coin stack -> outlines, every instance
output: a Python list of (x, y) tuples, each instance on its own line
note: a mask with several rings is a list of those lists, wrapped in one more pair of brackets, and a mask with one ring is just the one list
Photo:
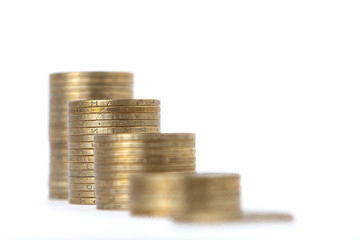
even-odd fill
[(136, 174), (158, 172), (156, 173), (176, 172), (191, 173), (195, 172), (196, 165), (195, 152), (195, 134), (189, 133), (159, 133), (157, 134), (129, 134), (99, 135), (95, 136), (94, 148), (95, 154), (95, 192), (97, 209), (110, 209), (127, 210), (129, 207), (129, 179), (131, 175)]
[(125, 72), (70, 72), (66, 73), (58, 73), (50, 75), (50, 116), (49, 136), (51, 152), (50, 161), (49, 198), (54, 199), (68, 199), (68, 150), (67, 146), (68, 142), (67, 135), (67, 102), (70, 101), (85, 99), (101, 99), (124, 98), (133, 98), (133, 74)]
[(183, 191), (181, 202), (181, 208), (177, 208), (178, 212), (173, 213), (173, 218), (178, 221), (185, 222), (208, 223), (219, 222), (234, 221), (241, 220), (243, 215), (240, 206), (240, 178), (239, 174), (232, 174), (218, 173), (216, 174), (205, 173), (186, 176), (183, 181)]
[[(100, 134), (129, 133), (156, 133), (160, 132), (160, 101), (152, 99), (116, 99), (114, 100), (89, 100), (70, 102), (68, 105), (68, 131), (69, 139), (68, 143), (69, 151), (69, 203), (76, 204), (92, 205), (95, 204), (95, 194), (94, 189), (95, 185), (94, 170), (94, 136)], [(116, 171), (116, 165), (112, 171)]]
[(148, 173), (144, 174), (132, 175), (130, 178), (130, 195), (129, 208), (132, 215), (145, 216), (169, 216), (181, 210), (183, 197), (184, 189), (183, 185), (184, 179), (191, 173)]

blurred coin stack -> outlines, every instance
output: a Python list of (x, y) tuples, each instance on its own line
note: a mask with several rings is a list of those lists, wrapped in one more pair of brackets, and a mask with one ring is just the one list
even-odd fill
[(223, 222), (241, 220), (243, 215), (240, 205), (240, 174), (224, 174), (219, 173), (215, 174), (206, 173), (202, 174), (187, 175), (183, 180), (183, 194), (180, 196), (181, 208), (176, 208), (177, 212), (172, 213), (175, 220), (185, 222), (209, 223), (216, 222)]
[(129, 180), (131, 175), (136, 174), (157, 172), (158, 173), (194, 173), (196, 168), (195, 149), (195, 134), (187, 133), (160, 133), (156, 134), (129, 134), (99, 135), (95, 136), (94, 148), (95, 154), (95, 188), (96, 204), (98, 209), (112, 209), (125, 210), (129, 208)]
[(85, 99), (100, 99), (123, 98), (133, 98), (133, 74), (125, 72), (70, 72), (66, 73), (50, 74), (50, 116), (49, 136), (51, 152), (50, 161), (49, 198), (54, 199), (68, 199), (68, 150), (67, 146), (68, 142), (67, 135), (67, 102), (70, 101)]
[(132, 175), (130, 178), (130, 195), (129, 208), (132, 215), (149, 216), (169, 216), (181, 210), (182, 202), (184, 191), (183, 183), (185, 178), (189, 173), (147, 173), (145, 174)]
[[(92, 100), (76, 101), (68, 103), (68, 128), (69, 166), (69, 203), (89, 205), (95, 204), (95, 194), (94, 190), (95, 186), (94, 169), (94, 136), (100, 134), (106, 134), (104, 135), (119, 133), (156, 133), (160, 132), (160, 101), (152, 99), (117, 99), (113, 100)], [(122, 169), (114, 167), (110, 172), (114, 171), (120, 174)], [(112, 141), (109, 145), (105, 144), (105, 146), (112, 146)]]

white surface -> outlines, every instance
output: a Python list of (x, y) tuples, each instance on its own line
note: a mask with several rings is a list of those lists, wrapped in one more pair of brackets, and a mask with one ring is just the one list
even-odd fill
[[(0, 1), (0, 5), (1, 127), (1, 186), (0, 239), (105, 239), (293, 239), (360, 239), (358, 216), (360, 212), (359, 176), (360, 142), (360, 70), (360, 6), (358, 1), (105, 1), (36, 1)], [(290, 211), (297, 219), (291, 224), (249, 225), (234, 225), (208, 228), (178, 225), (165, 220), (131, 218), (125, 213), (96, 211), (91, 207), (83, 207), (47, 202), (48, 154), (48, 74), (53, 72), (115, 70), (132, 71), (135, 75), (135, 96), (139, 98), (159, 98), (162, 102), (162, 131), (167, 132), (197, 132), (197, 161), (199, 171), (215, 171), (238, 172), (242, 175), (243, 204), (245, 209)]]

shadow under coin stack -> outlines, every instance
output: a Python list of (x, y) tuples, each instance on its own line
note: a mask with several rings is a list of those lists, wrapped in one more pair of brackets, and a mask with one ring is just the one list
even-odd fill
[(70, 101), (85, 99), (98, 99), (129, 98), (133, 98), (133, 74), (125, 72), (70, 72), (68, 73), (58, 73), (50, 75), (50, 114), (49, 119), (50, 123), (49, 130), (49, 137), (51, 153), (50, 158), (49, 196), (52, 199), (68, 199), (68, 165), (67, 112), (67, 102)]
[(183, 192), (181, 201), (182, 205), (178, 212), (174, 213), (173, 218), (178, 221), (185, 222), (208, 223), (218, 222), (237, 221), (242, 219), (243, 215), (240, 206), (240, 174), (202, 173), (204, 174), (195, 174), (186, 176), (183, 181)]
[[(95, 186), (94, 169), (94, 136), (100, 134), (129, 133), (156, 133), (160, 132), (160, 101), (152, 99), (116, 99), (114, 100), (89, 100), (70, 102), (68, 105), (68, 131), (69, 139), (68, 143), (69, 151), (69, 203), (76, 204), (91, 205), (95, 205), (95, 194), (94, 190)], [(118, 169), (114, 166), (114, 172)]]
[(170, 172), (177, 173), (194, 173), (196, 168), (195, 147), (195, 134), (187, 133), (159, 133), (157, 134), (129, 134), (99, 135), (95, 136), (94, 148), (95, 154), (95, 192), (97, 209), (110, 209), (127, 210), (129, 207), (129, 180), (131, 175), (136, 174), (157, 172), (162, 173)]

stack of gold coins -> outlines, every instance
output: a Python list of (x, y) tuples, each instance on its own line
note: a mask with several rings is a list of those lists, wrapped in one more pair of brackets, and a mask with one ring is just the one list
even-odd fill
[(50, 117), (49, 136), (51, 151), (50, 164), (49, 197), (52, 199), (68, 199), (68, 150), (67, 146), (68, 142), (67, 135), (67, 102), (70, 101), (85, 99), (101, 99), (124, 98), (133, 98), (133, 74), (125, 72), (71, 72), (67, 73), (50, 74)]
[(191, 173), (147, 173), (143, 174), (133, 175), (130, 178), (130, 195), (129, 208), (132, 215), (147, 216), (170, 216), (181, 210), (184, 190), (184, 179)]
[(211, 173), (195, 174), (186, 176), (183, 181), (183, 194), (179, 197), (182, 197), (181, 202), (181, 208), (177, 208), (178, 211), (173, 214), (174, 219), (178, 221), (186, 222), (209, 223), (241, 220), (243, 215), (240, 205), (240, 175), (238, 174)]
[(195, 172), (196, 165), (195, 152), (195, 134), (189, 133), (176, 133), (170, 134), (162, 133), (156, 134), (131, 134), (99, 135), (95, 136), (94, 150), (95, 152), (95, 186), (96, 204), (98, 209), (112, 209), (125, 210), (129, 208), (129, 177), (133, 174), (157, 172), (185, 172)]
[[(69, 203), (90, 205), (95, 203), (94, 180), (94, 136), (98, 134), (131, 133), (156, 133), (160, 132), (160, 101), (152, 99), (116, 99), (114, 100), (90, 100), (70, 102), (68, 105), (68, 129), (69, 139), (68, 143), (69, 153)], [(109, 169), (113, 166), (107, 166)]]

